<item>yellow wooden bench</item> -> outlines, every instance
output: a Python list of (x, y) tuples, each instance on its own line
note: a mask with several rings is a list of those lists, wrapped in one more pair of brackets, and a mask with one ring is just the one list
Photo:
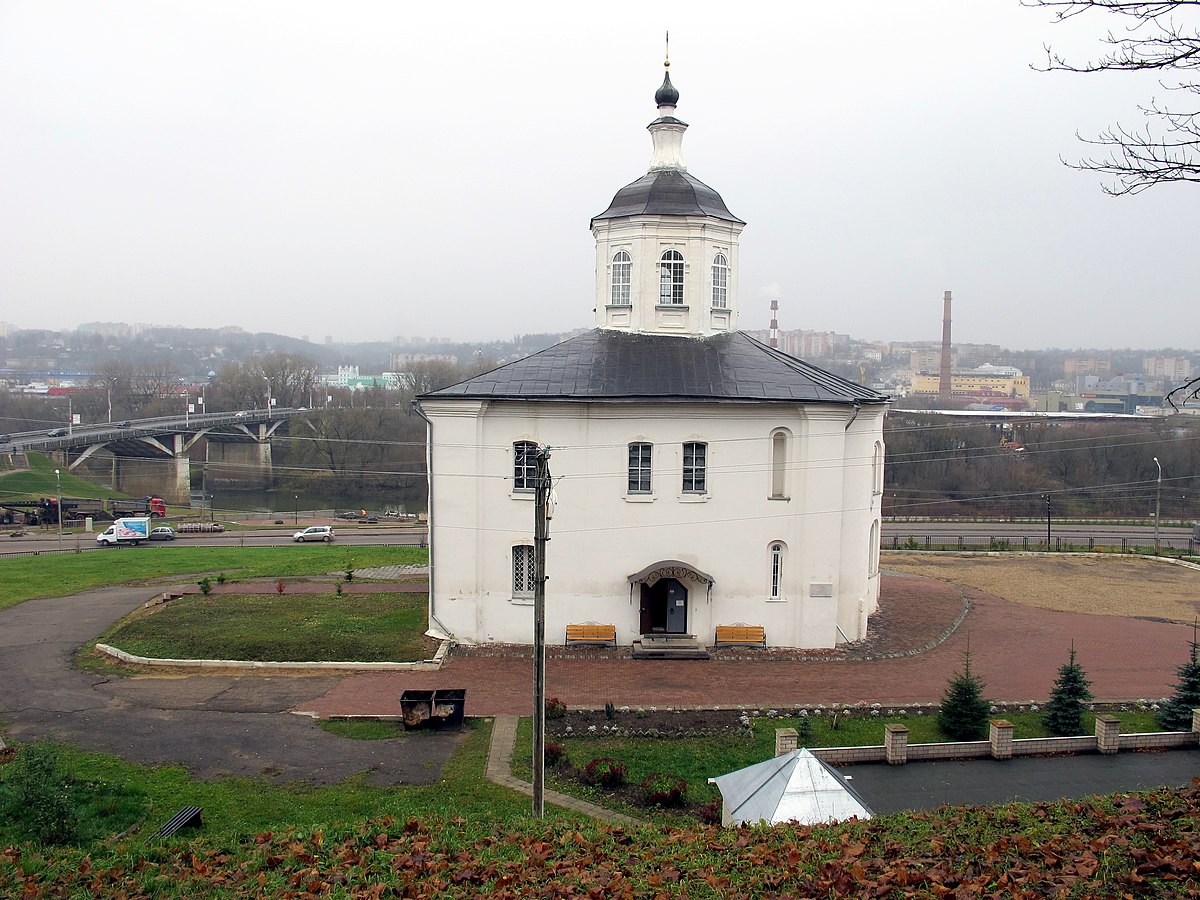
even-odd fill
[(765, 628), (763, 626), (751, 625), (744, 623), (736, 623), (731, 625), (717, 625), (715, 631), (714, 647), (739, 645), (746, 646), (766, 646)]
[(564, 646), (572, 644), (600, 644), (616, 646), (616, 630), (615, 625), (592, 622), (578, 624), (567, 624), (565, 641)]

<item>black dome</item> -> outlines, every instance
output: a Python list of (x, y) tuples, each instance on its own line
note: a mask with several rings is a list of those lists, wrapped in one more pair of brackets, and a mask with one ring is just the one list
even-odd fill
[(679, 98), (679, 92), (671, 83), (668, 70), (664, 75), (664, 82), (655, 93), (654, 97), (656, 105), (660, 106), (665, 105), (677, 105)]
[(651, 172), (619, 190), (605, 211), (593, 218), (591, 222), (640, 215), (706, 216), (741, 224), (746, 224), (730, 212), (721, 197), (716, 191), (685, 172), (673, 170)]

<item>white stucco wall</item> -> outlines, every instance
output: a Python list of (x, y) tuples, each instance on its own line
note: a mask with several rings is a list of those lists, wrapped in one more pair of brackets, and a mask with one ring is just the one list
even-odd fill
[[(566, 623), (594, 621), (615, 625), (621, 644), (640, 636), (640, 591), (627, 577), (660, 560), (679, 560), (713, 577), (712, 590), (688, 580), (687, 631), (710, 643), (715, 625), (742, 622), (763, 625), (772, 646), (827, 647), (860, 637), (878, 599), (878, 576), (870, 572), (872, 524), (880, 519), (880, 495), (873, 488), (873, 450), (882, 440), (883, 408), (864, 408), (846, 430), (853, 410), (835, 405), (677, 403), (656, 405), (439, 399), (423, 401), (422, 408), (431, 421), (431, 561), (434, 568), (433, 615), (460, 642), (530, 643), (532, 639), (532, 601), (512, 596), (512, 545), (533, 543), (533, 494), (513, 491), (513, 442), (526, 440), (552, 447), (550, 465), (558, 500), (547, 549), (547, 641), (562, 641)], [(636, 440), (653, 443), (653, 492), (648, 496), (627, 493), (628, 444)], [(697, 495), (682, 492), (682, 444), (690, 440), (707, 443), (707, 492)], [(786, 499), (772, 499), (771, 433), (782, 427), (791, 433)], [(783, 598), (770, 600), (770, 545), (784, 543)]]
[[(704, 336), (738, 330), (738, 286), (739, 257), (738, 238), (743, 225), (701, 216), (659, 216), (643, 215), (595, 222), (592, 229), (596, 242), (596, 327), (626, 331)], [(684, 256), (684, 302), (682, 307), (659, 306), (659, 261), (666, 250), (677, 250)], [(611, 271), (613, 256), (622, 249), (630, 253), (632, 265), (631, 306), (611, 306)], [(724, 253), (728, 262), (728, 300), (725, 309), (715, 309), (712, 305), (712, 264), (717, 253)]]

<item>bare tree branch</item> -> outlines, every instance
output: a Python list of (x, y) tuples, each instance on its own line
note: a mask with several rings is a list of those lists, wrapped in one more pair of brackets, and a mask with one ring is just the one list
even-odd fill
[[(1021, 0), (1025, 6), (1052, 10), (1056, 22), (1094, 11), (1125, 17), (1128, 23), (1122, 32), (1110, 31), (1102, 41), (1109, 49), (1103, 55), (1083, 63), (1072, 63), (1046, 46), (1046, 63), (1035, 70), (1078, 73), (1158, 71), (1176, 73), (1200, 69), (1200, 29), (1194, 19), (1200, 9), (1200, 0), (1176, 0), (1172, 2), (1134, 2), (1130, 0)], [(1077, 137), (1086, 144), (1106, 149), (1107, 154), (1064, 164), (1077, 169), (1097, 172), (1115, 179), (1103, 189), (1112, 196), (1134, 194), (1163, 183), (1200, 182), (1200, 109), (1177, 109), (1153, 99), (1140, 109), (1147, 122), (1141, 129), (1115, 125), (1093, 138)], [(1163, 89), (1200, 95), (1200, 82), (1194, 77), (1179, 77), (1161, 82)]]

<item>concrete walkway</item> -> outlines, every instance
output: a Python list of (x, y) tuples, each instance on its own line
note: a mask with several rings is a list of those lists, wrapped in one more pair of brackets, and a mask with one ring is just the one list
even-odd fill
[[(533, 785), (517, 778), (510, 773), (519, 717), (501, 714), (494, 719), (486, 771), (487, 778), (495, 783), (533, 798)], [(575, 811), (610, 824), (633, 826), (646, 824), (640, 820), (546, 788), (544, 792), (544, 801)]]

